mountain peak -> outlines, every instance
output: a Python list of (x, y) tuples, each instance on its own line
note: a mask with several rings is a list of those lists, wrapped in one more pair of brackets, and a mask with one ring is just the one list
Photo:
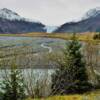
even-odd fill
[(10, 20), (20, 20), (21, 18), (17, 13), (13, 12), (13, 11), (6, 8), (2, 8), (4, 9), (0, 9), (0, 18), (2, 18)]
[(6, 8), (2, 8), (4, 9), (0, 9), (0, 33), (21, 33), (36, 32), (46, 32), (45, 28), (44, 30), (45, 25), (39, 22), (35, 21), (22, 17), (15, 12)]
[(85, 14), (85, 18), (84, 16), (83, 19), (87, 19), (91, 17), (92, 17), (92, 18), (97, 16), (100, 15), (100, 7), (96, 7), (98, 8), (91, 9)]
[(9, 9), (5, 8), (1, 9), (0, 10), (0, 18), (6, 19), (9, 20), (20, 20), (18, 21), (23, 20), (28, 22), (41, 23), (37, 20), (35, 20), (22, 17), (18, 14), (15, 12)]
[(4, 8), (0, 10), (1, 11), (6, 13), (7, 14), (13, 14), (19, 16), (19, 15), (11, 10), (7, 9), (8, 8)]

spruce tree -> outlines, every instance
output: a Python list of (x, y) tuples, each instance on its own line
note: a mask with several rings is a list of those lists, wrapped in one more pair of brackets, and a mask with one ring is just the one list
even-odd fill
[(53, 95), (56, 94), (62, 94), (83, 93), (91, 89), (91, 84), (88, 83), (88, 77), (86, 71), (85, 60), (84, 62), (83, 57), (81, 53), (81, 45), (77, 40), (75, 34), (74, 34), (72, 38), (72, 40), (71, 40), (66, 44), (67, 46), (65, 50), (64, 51), (64, 62), (62, 65), (61, 63), (59, 67), (56, 71), (52, 76), (52, 91)]
[(15, 65), (14, 64), (12, 68), (11, 66), (10, 72), (8, 73), (10, 73), (8, 77), (4, 78), (3, 82), (1, 84), (1, 92), (2, 96), (1, 99), (4, 100), (24, 100), (25, 96), (25, 93), (24, 86), (25, 88), (24, 83), (22, 73), (20, 69), (17, 69)]

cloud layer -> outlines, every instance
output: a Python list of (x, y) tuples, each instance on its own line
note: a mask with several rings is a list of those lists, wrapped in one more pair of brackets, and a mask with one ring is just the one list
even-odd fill
[(23, 16), (26, 17), (33, 19), (36, 19), (44, 23), (44, 24), (51, 25), (59, 25), (64, 23), (68, 21), (77, 20), (83, 16), (88, 10), (93, 8), (98, 7), (100, 6), (100, 0), (0, 0), (0, 8), (7, 8), (13, 10)]

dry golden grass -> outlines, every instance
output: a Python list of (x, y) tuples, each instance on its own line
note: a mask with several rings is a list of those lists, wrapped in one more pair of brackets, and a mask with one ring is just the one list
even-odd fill
[[(11, 36), (24, 37), (40, 37), (53, 38), (57, 38), (61, 39), (70, 40), (72, 35), (71, 33), (46, 33), (32, 32), (34, 33), (30, 33), (18, 34), (0, 34), (0, 36)], [(100, 40), (93, 40), (93, 38), (94, 34), (97, 34), (95, 33), (77, 33), (77, 39), (81, 41), (87, 42), (100, 43)]]
[[(32, 32), (34, 33), (30, 33), (16, 34), (0, 34), (0, 36), (19, 36), (23, 37), (21, 36), (26, 37), (41, 37), (54, 38), (58, 38), (68, 40), (71, 38), (72, 34), (70, 33), (44, 33), (40, 32), (42, 33), (36, 32)], [(87, 32), (88, 33), (77, 33), (77, 36), (78, 40), (83, 41), (96, 41), (100, 42), (100, 40), (93, 40), (93, 38), (94, 34), (97, 34), (95, 33), (91, 33)]]
[(56, 96), (45, 98), (37, 99), (33, 99), (29, 98), (25, 100), (100, 100), (100, 90), (96, 90), (98, 91), (93, 91), (87, 94), (79, 95), (78, 94), (74, 95), (70, 95), (60, 96)]
[[(71, 33), (52, 33), (54, 34), (46, 33), (39, 33), (33, 32), (35, 33), (21, 34), (17, 35), (19, 36), (32, 37), (41, 37), (54, 38), (58, 38), (68, 40), (70, 40), (72, 35)], [(100, 40), (93, 40), (93, 38), (94, 34), (97, 34), (95, 33), (80, 33), (82, 34), (78, 33), (77, 34), (77, 38), (78, 40), (87, 42), (90, 41), (94, 43), (100, 43)]]

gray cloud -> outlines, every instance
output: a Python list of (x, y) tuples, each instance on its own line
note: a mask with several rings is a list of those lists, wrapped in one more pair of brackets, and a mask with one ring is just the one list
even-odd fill
[(86, 12), (90, 9), (97, 7), (99, 7), (100, 5), (100, 0), (0, 0), (0, 8), (4, 8), (5, 7), (7, 8), (15, 11), (21, 15), (28, 18), (35, 19), (36, 19), (44, 23), (44, 24), (53, 25), (59, 25), (64, 23), (68, 21), (76, 20), (82, 17), (85, 13)]

